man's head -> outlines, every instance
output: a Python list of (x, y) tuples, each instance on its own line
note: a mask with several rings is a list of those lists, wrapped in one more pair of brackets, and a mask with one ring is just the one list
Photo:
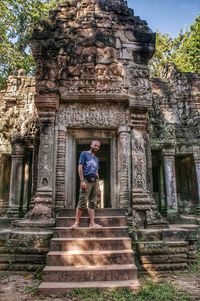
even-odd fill
[(99, 150), (100, 146), (100, 141), (98, 140), (93, 140), (91, 143), (90, 147), (91, 151), (91, 152), (95, 153)]

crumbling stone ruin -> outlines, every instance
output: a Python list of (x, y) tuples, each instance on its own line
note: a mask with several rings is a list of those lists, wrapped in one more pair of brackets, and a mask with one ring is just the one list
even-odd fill
[(99, 155), (101, 164), (100, 170), (103, 192), (101, 199), (101, 208), (125, 208), (127, 216), (141, 269), (150, 270), (165, 270), (186, 268), (188, 264), (195, 261), (195, 244), (198, 240), (200, 217), (200, 153), (200, 74), (181, 73), (172, 63), (166, 66), (161, 77), (150, 79), (148, 63), (155, 51), (155, 35), (149, 28), (146, 22), (135, 16), (133, 10), (128, 8), (126, 1), (100, 0), (70, 0), (58, 5), (56, 9), (50, 12), (49, 22), (42, 21), (34, 31), (31, 41), (31, 47), (36, 64), (36, 77), (27, 77), (21, 69), (17, 76), (9, 76), (6, 89), (0, 92), (0, 223), (2, 231), (0, 231), (0, 268), (11, 268), (20, 269), (28, 266), (33, 269), (44, 264), (57, 212), (65, 208), (75, 208), (78, 194), (77, 159), (81, 151), (89, 146), (91, 139), (99, 139), (102, 145)]

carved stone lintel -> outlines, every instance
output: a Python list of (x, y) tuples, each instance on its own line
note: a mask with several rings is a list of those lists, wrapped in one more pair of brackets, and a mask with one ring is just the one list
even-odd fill
[(118, 128), (119, 126), (127, 124), (129, 121), (129, 112), (127, 112), (127, 108), (125, 105), (107, 104), (79, 104), (75, 103), (77, 104), (60, 105), (58, 115), (58, 123), (59, 125), (77, 128), (84, 127), (91, 127), (100, 128), (104, 127), (111, 128)]

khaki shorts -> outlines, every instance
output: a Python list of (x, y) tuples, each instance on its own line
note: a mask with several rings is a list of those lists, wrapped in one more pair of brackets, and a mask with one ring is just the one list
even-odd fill
[(86, 190), (80, 189), (79, 196), (79, 201), (77, 207), (81, 209), (83, 209), (87, 208), (87, 203), (89, 208), (94, 209), (96, 208), (97, 195), (98, 191), (98, 188), (99, 184), (97, 179), (95, 182), (88, 182), (85, 178), (86, 186)]

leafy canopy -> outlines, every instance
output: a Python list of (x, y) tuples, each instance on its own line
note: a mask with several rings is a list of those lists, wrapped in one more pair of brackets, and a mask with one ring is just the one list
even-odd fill
[(48, 12), (55, 4), (56, 0), (1, 0), (0, 3), (0, 86), (2, 86), (5, 80), (10, 73), (15, 73), (19, 68), (23, 68), (29, 73), (34, 72), (34, 61), (28, 46), (29, 39), (31, 35), (33, 29), (39, 20), (48, 18)]
[(184, 33), (180, 31), (177, 37), (173, 39), (167, 34), (163, 34), (157, 31), (156, 52), (149, 64), (151, 70), (152, 76), (159, 77), (162, 69), (166, 63), (172, 62), (176, 64), (179, 70), (183, 72), (193, 72), (197, 73), (200, 72), (200, 14), (196, 19), (194, 24), (190, 28), (190, 30)]

